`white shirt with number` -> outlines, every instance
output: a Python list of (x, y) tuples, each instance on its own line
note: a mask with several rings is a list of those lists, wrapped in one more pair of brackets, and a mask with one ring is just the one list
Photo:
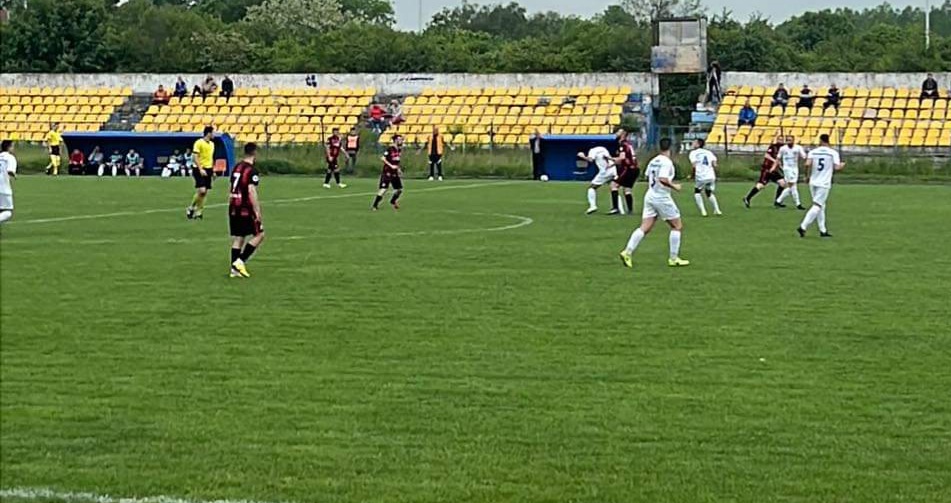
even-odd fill
[(697, 181), (713, 181), (717, 178), (714, 167), (717, 162), (716, 156), (710, 151), (704, 148), (699, 148), (690, 152), (689, 159), (695, 170), (695, 177)]
[(840, 164), (839, 152), (829, 147), (822, 146), (812, 150), (808, 154), (808, 158), (811, 162), (811, 171), (809, 183), (812, 186), (824, 188), (831, 188), (835, 166)]
[(646, 198), (662, 199), (671, 197), (670, 188), (658, 181), (662, 178), (673, 181), (675, 177), (675, 168), (673, 162), (669, 157), (662, 155), (658, 155), (651, 160), (646, 169), (646, 176), (648, 181), (649, 187), (646, 194)]
[(15, 175), (17, 171), (17, 161), (15, 157), (8, 152), (0, 152), (0, 194), (10, 196), (13, 194), (12, 187), (10, 180), (10, 174)]

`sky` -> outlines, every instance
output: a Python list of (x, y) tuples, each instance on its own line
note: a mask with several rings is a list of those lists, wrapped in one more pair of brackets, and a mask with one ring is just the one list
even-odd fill
[[(780, 22), (788, 18), (806, 11), (838, 7), (862, 8), (871, 7), (881, 4), (885, 0), (800, 0), (790, 1), (760, 0), (702, 0), (709, 14), (718, 13), (725, 7), (733, 11), (735, 16), (744, 20), (753, 12), (760, 12), (775, 22)], [(517, 0), (530, 12), (551, 10), (565, 14), (572, 14), (586, 17), (602, 11), (610, 4), (619, 3), (618, 0)], [(420, 1), (422, 5), (424, 25), (433, 14), (445, 7), (459, 5), (462, 0), (393, 0), (398, 27), (404, 29), (416, 29), (418, 25)], [(924, 6), (926, 0), (890, 0), (891, 5), (901, 7), (912, 5)], [(470, 0), (477, 4), (508, 3), (509, 0)], [(941, 0), (932, 0), (933, 5)]]

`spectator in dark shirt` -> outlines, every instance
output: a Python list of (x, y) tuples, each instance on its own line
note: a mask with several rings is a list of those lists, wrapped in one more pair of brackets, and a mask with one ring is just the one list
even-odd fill
[(184, 98), (187, 94), (187, 85), (181, 77), (178, 77), (175, 86), (173, 95), (179, 98)]
[(789, 100), (789, 93), (784, 86), (784, 84), (780, 83), (777, 89), (773, 93), (771, 106), (781, 106), (784, 110), (788, 104)]
[(69, 157), (68, 173), (72, 175), (80, 175), (84, 174), (85, 168), (85, 157), (81, 151), (75, 148)]
[(86, 174), (93, 174), (97, 173), (100, 168), (103, 164), (104, 160), (104, 155), (101, 150), (99, 146), (95, 146), (93, 150), (90, 154), (87, 159)]
[(532, 153), (533, 177), (535, 180), (539, 180), (545, 174), (544, 165), (544, 158), (542, 148), (543, 134), (536, 128), (530, 140), (530, 149)]
[(922, 86), (921, 98), (923, 99), (928, 98), (935, 99), (939, 98), (938, 84), (936, 80), (934, 79), (933, 74), (929, 73), (923, 83)]
[(823, 106), (823, 110), (834, 107), (837, 111), (841, 102), (841, 93), (835, 84), (831, 84), (833, 85), (829, 88), (826, 100)]
[(214, 94), (218, 88), (218, 87), (212, 76), (208, 76), (205, 80), (201, 86), (197, 85), (193, 88), (192, 97), (201, 96), (203, 99), (210, 95)]
[(749, 99), (747, 99), (744, 105), (739, 114), (738, 123), (739, 126), (755, 126), (755, 122), (757, 117), (757, 113), (755, 109), (751, 106)]
[(797, 109), (802, 108), (806, 108), (810, 109), (813, 107), (815, 100), (815, 94), (809, 87), (807, 83), (801, 90), (799, 96), (799, 100), (797, 104)]
[(709, 100), (715, 104), (719, 103), (722, 98), (722, 92), (721, 83), (722, 71), (718, 61), (713, 61), (708, 69), (707, 75), (708, 83), (708, 94)]
[(234, 92), (234, 84), (232, 80), (227, 76), (225, 76), (221, 84), (221, 90), (220, 95), (228, 99), (233, 96)]

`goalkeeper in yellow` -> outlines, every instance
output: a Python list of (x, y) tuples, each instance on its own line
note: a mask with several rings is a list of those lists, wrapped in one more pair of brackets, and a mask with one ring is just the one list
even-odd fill
[(58, 131), (59, 127), (57, 123), (52, 123), (50, 129), (46, 135), (44, 140), (48, 149), (50, 162), (46, 168), (46, 174), (49, 175), (57, 176), (59, 167), (61, 163), (61, 152), (63, 148), (62, 134)]
[(192, 150), (194, 165), (192, 172), (196, 190), (191, 204), (186, 211), (186, 218), (191, 219), (202, 219), (207, 193), (212, 187), (214, 158), (214, 152), (215, 148), (213, 139), (214, 131), (214, 126), (206, 126), (203, 131), (203, 136), (194, 142)]

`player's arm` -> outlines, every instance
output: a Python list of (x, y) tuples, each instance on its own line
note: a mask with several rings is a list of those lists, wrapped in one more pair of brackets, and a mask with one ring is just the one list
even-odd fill
[(17, 163), (16, 158), (11, 158), (8, 162), (6, 167), (7, 173), (11, 179), (15, 179), (17, 175)]
[(681, 185), (678, 183), (672, 182), (670, 178), (658, 178), (658, 182), (663, 185), (668, 187), (673, 190), (679, 192), (681, 189)]
[(588, 157), (585, 153), (581, 152), (577, 152), (577, 158), (589, 162), (593, 162), (594, 158)]
[(390, 163), (386, 156), (385, 155), (381, 157), (381, 159), (386, 167), (390, 169), (396, 169), (396, 166)]
[(248, 193), (254, 213), (255, 217), (259, 222), (262, 221), (262, 214), (257, 193), (257, 186), (253, 184), (249, 184), (248, 189)]
[(805, 163), (805, 179), (807, 183), (808, 183), (811, 177), (811, 173), (813, 165), (813, 159), (808, 157)]

